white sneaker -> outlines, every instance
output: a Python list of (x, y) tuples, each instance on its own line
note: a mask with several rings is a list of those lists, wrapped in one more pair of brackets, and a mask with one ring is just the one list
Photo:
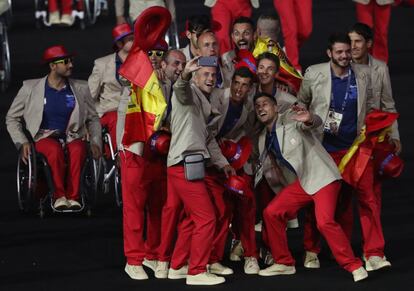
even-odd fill
[(256, 232), (261, 232), (262, 230), (262, 221), (258, 222), (255, 226), (256, 227), (254, 227)]
[(289, 266), (281, 264), (274, 264), (266, 269), (260, 270), (258, 274), (261, 276), (267, 276), (284, 275), (288, 275), (295, 274), (296, 272), (296, 270), (294, 266)]
[(68, 201), (69, 209), (73, 210), (77, 210), (81, 209), (81, 205), (78, 201), (69, 199), (70, 200), (66, 200)]
[(299, 227), (299, 223), (297, 218), (295, 218), (293, 219), (288, 221), (287, 224), (287, 228), (290, 229), (294, 229)]
[(56, 199), (53, 206), (55, 209), (60, 210), (68, 209), (70, 205), (66, 197), (61, 197), (57, 199)]
[(244, 260), (245, 258), (244, 270), (245, 274), (258, 274), (260, 270), (257, 259), (254, 257), (245, 257)]
[(56, 12), (53, 12), (49, 13), (49, 21), (50, 25), (55, 25), (60, 24), (60, 14), (57, 10)]
[(241, 259), (243, 256), (244, 251), (240, 240), (234, 240), (233, 238), (232, 242), (232, 246), (230, 254), (230, 261), (241, 261)]
[(230, 275), (234, 273), (232, 269), (228, 267), (222, 265), (221, 263), (217, 262), (210, 265), (208, 265), (207, 269), (209, 273), (220, 275)]
[(158, 263), (155, 272), (155, 277), (159, 279), (163, 279), (168, 278), (168, 273), (169, 275), (168, 268), (169, 263), (168, 262), (158, 261)]
[(187, 285), (215, 285), (220, 284), (225, 282), (225, 278), (206, 272), (195, 275), (187, 275), (186, 282)]
[(144, 259), (143, 264), (145, 266), (149, 268), (153, 271), (155, 272), (158, 264), (158, 261), (156, 260), (150, 260)]
[(125, 272), (129, 275), (131, 279), (138, 280), (144, 280), (148, 279), (148, 276), (142, 266), (136, 265), (130, 265), (127, 263), (125, 267)]
[(306, 251), (306, 252), (304, 260), (304, 267), (307, 268), (315, 269), (320, 268), (320, 262), (318, 258), (318, 254), (313, 252)]
[(366, 269), (367, 271), (371, 271), (378, 270), (385, 267), (391, 267), (391, 263), (390, 262), (386, 260), (385, 255), (384, 257), (376, 256), (370, 256), (366, 261)]
[(72, 26), (74, 22), (74, 17), (70, 14), (62, 14), (62, 16), (60, 20), (60, 23), (68, 26)]
[(187, 277), (188, 269), (188, 265), (186, 265), (178, 269), (169, 268), (168, 273), (168, 279), (183, 279)]
[(366, 270), (361, 265), (361, 267), (353, 271), (352, 272), (353, 278), (355, 283), (356, 282), (366, 279), (368, 276), (368, 274)]

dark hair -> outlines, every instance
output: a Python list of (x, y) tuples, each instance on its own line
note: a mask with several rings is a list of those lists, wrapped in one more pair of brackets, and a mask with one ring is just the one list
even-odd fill
[(236, 18), (234, 22), (233, 23), (233, 28), (235, 24), (243, 24), (245, 23), (250, 24), (253, 30), (255, 29), (255, 25), (252, 19), (248, 17), (243, 16)]
[(266, 59), (270, 60), (274, 62), (276, 66), (276, 71), (279, 71), (280, 65), (280, 60), (278, 56), (272, 53), (268, 52), (265, 52), (261, 54), (257, 57), (257, 66), (258, 66), (261, 60)]
[(364, 23), (358, 22), (359, 23), (355, 23), (349, 30), (349, 33), (354, 32), (363, 37), (366, 41), (371, 40), (373, 40), (373, 32), (371, 28), (371, 27)]
[(237, 69), (236, 69), (233, 75), (232, 80), (234, 80), (236, 76), (239, 76), (243, 78), (250, 78), (250, 83), (252, 83), (254, 79), (254, 74), (246, 67), (241, 67)]
[(262, 97), (268, 97), (270, 99), (277, 105), (277, 103), (276, 99), (272, 95), (265, 92), (256, 92), (256, 93), (253, 98), (253, 102), (255, 103), (257, 99), (261, 98)]
[(328, 39), (328, 47), (326, 47), (330, 50), (332, 50), (334, 44), (337, 43), (343, 43), (351, 45), (351, 41), (347, 33), (340, 32), (336, 32), (336, 33), (331, 34)]
[(187, 29), (191, 32), (200, 33), (205, 30), (210, 28), (211, 27), (210, 20), (209, 16), (208, 16), (204, 14), (202, 15), (194, 15), (189, 17), (187, 21), (188, 25), (189, 26), (185, 28)]

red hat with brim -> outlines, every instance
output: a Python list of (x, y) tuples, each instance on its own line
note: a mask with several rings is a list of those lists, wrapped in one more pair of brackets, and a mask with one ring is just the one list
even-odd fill
[(125, 37), (134, 33), (130, 25), (126, 23), (124, 23), (114, 27), (112, 31), (112, 35), (114, 44), (118, 41), (122, 40)]
[(45, 50), (43, 54), (42, 61), (44, 64), (52, 62), (61, 59), (72, 57), (76, 54), (72, 53), (69, 53), (63, 45), (57, 45), (49, 47)]
[(366, 125), (366, 132), (369, 133), (375, 132), (386, 128), (392, 125), (396, 119), (400, 116), (399, 115), (398, 113), (389, 112), (385, 112), (380, 110), (374, 110), (367, 114), (365, 121)]
[(374, 164), (376, 173), (384, 177), (391, 178), (395, 178), (399, 176), (402, 172), (404, 167), (404, 163), (402, 159), (398, 156), (393, 153), (395, 149), (394, 145), (387, 142), (384, 142), (376, 144), (373, 154), (374, 158)]
[(150, 49), (152, 50), (167, 51), (168, 49), (168, 44), (164, 39), (160, 39), (154, 46), (154, 47)]
[(242, 168), (249, 158), (252, 151), (252, 143), (248, 137), (245, 136), (240, 139), (238, 143), (236, 143), (227, 140), (222, 142), (220, 146), (222, 153), (226, 158), (232, 167), (237, 170)]
[(240, 49), (237, 54), (236, 59), (235, 69), (237, 69), (241, 67), (245, 67), (247, 68), (255, 75), (257, 71), (257, 68), (256, 61), (252, 53), (249, 51), (245, 49)]
[(166, 156), (168, 153), (171, 140), (171, 133), (168, 132), (163, 130), (160, 130), (155, 132), (150, 136), (148, 140), (149, 144), (149, 147), (152, 153), (158, 155), (162, 156)]
[(234, 193), (242, 196), (246, 195), (247, 191), (246, 192), (247, 185), (246, 181), (243, 177), (236, 175), (231, 175), (226, 181), (224, 184), (227, 190), (228, 190), (232, 193)]

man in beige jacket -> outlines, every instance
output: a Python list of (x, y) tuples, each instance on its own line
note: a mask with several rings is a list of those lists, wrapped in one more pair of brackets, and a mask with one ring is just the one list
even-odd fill
[(368, 275), (360, 260), (354, 256), (350, 243), (340, 226), (334, 219), (337, 199), (341, 185), (340, 181), (341, 177), (335, 163), (311, 131), (321, 125), (322, 121), (320, 117), (299, 106), (294, 106), (283, 114), (279, 115), (276, 101), (273, 96), (266, 93), (258, 93), (254, 99), (255, 109), (257, 118), (266, 126), (262, 133), (266, 139), (266, 146), (260, 149), (261, 154), (272, 155), (278, 167), (296, 174), (297, 180), (283, 189), (266, 208), (263, 213), (265, 224), (265, 229), (275, 263), (271, 266), (259, 272), (260, 276), (288, 275), (296, 272), (294, 265), (295, 261), (289, 251), (287, 242), (286, 231), (287, 221), (296, 216), (299, 209), (313, 202), (315, 206), (315, 214), (318, 227), (325, 238), (336, 260), (343, 268), (352, 273), (355, 282), (365, 279)]
[[(26, 80), (14, 100), (6, 116), (7, 129), (16, 147), (23, 152), (23, 161), (26, 162), (30, 155), (31, 141), (34, 141), (35, 150), (44, 155), (51, 169), (54, 186), (54, 208), (59, 210), (70, 209), (80, 209), (79, 196), (81, 170), (86, 156), (86, 134), (89, 133), (92, 155), (96, 160), (101, 154), (101, 128), (98, 116), (92, 102), (86, 81), (70, 79), (73, 67), (72, 56), (63, 46), (58, 45), (47, 48), (43, 56), (43, 61), (48, 64), (50, 71), (48, 75), (39, 79)], [(67, 180), (65, 183), (65, 171), (69, 171)], [(25, 136), (24, 127), (27, 131), (31, 136)], [(65, 158), (69, 166), (65, 169)], [(62, 145), (66, 148), (66, 158)]]

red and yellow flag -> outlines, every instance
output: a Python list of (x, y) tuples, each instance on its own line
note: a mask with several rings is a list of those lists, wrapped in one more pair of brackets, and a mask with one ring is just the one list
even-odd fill
[(120, 69), (118, 73), (131, 82), (131, 89), (130, 98), (126, 114), (124, 133), (122, 144), (127, 146), (137, 142), (146, 142), (150, 135), (159, 128), (164, 112), (167, 106), (165, 98), (158, 80), (146, 53), (138, 48), (135, 48), (129, 55)]

